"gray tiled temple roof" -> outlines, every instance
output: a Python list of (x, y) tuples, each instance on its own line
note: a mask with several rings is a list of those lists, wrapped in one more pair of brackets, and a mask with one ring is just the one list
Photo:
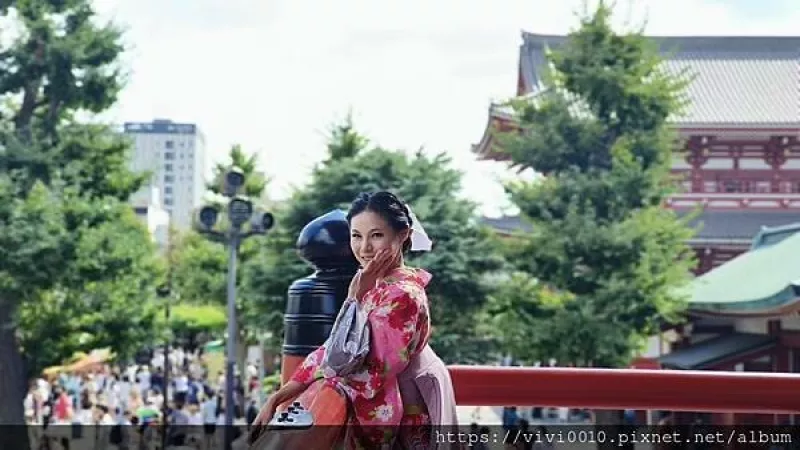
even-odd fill
[(732, 240), (752, 240), (762, 227), (772, 228), (790, 224), (800, 222), (800, 212), (794, 211), (763, 211), (743, 210), (715, 211), (711, 210), (704, 212), (694, 221), (694, 225), (701, 226), (694, 239), (700, 240), (709, 239)]
[(501, 233), (511, 233), (519, 231), (531, 231), (531, 225), (523, 220), (520, 216), (503, 216), (498, 218), (486, 217), (481, 217), (481, 222), (486, 225)]
[(676, 350), (658, 358), (662, 366), (669, 369), (688, 370), (698, 370), (709, 369), (731, 357), (742, 355), (762, 349), (767, 349), (776, 345), (778, 339), (774, 336), (760, 334), (738, 333), (732, 333), (719, 336)]
[[(665, 58), (664, 66), (668, 72), (676, 74), (684, 70), (693, 78), (686, 90), (689, 103), (683, 115), (672, 119), (675, 123), (685, 127), (706, 125), (719, 126), (797, 126), (800, 122), (800, 37), (652, 37)], [(564, 36), (524, 33), (520, 54), (520, 69), (526, 86), (534, 91), (542, 87), (547, 50), (559, 47), (565, 40)]]
[[(709, 210), (702, 213), (691, 225), (700, 227), (693, 240), (712, 240), (751, 241), (763, 226), (771, 228), (800, 222), (800, 212), (794, 211), (771, 211), (739, 210), (721, 211)], [(518, 216), (505, 216), (498, 218), (483, 217), (482, 222), (500, 232), (505, 234), (517, 231), (527, 231), (531, 230), (531, 225)]]

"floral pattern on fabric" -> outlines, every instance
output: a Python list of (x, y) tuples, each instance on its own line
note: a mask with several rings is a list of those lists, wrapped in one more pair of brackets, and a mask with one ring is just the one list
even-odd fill
[(391, 448), (395, 445), (406, 447), (405, 443), (397, 440), (401, 427), (417, 430), (430, 422), (426, 413), (405, 416), (397, 377), (407, 366), (410, 358), (427, 345), (430, 332), (430, 321), (428, 303), (425, 289), (432, 276), (424, 270), (405, 267), (397, 269), (378, 283), (361, 299), (361, 306), (367, 310), (371, 336), (370, 349), (362, 370), (346, 377), (338, 377), (321, 365), (326, 350), (323, 345), (309, 355), (293, 375), (291, 380), (310, 385), (315, 379), (324, 378), (326, 384), (344, 391), (352, 402), (355, 412), (351, 420), (354, 426), (348, 428), (347, 444), (349, 448), (359, 449)]
[(430, 444), (432, 439), (430, 426), (431, 422), (428, 413), (415, 413), (413, 414), (405, 414), (401, 422), (401, 432), (399, 436), (399, 447), (405, 450), (427, 450), (431, 448)]

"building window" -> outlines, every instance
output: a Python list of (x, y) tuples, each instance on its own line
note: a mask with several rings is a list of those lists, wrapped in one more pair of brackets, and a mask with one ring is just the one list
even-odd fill
[(171, 186), (165, 186), (164, 190), (165, 194), (172, 194), (173, 190)]
[(755, 179), (754, 180), (727, 179), (729, 180), (718, 180), (716, 190), (706, 182), (705, 192), (736, 193), (769, 193), (771, 190), (771, 186), (769, 181)]
[(164, 199), (164, 204), (167, 206), (172, 206), (173, 204), (173, 199), (168, 197)]
[(172, 172), (173, 170), (173, 165), (171, 164), (165, 164), (164, 167), (165, 172)]
[(164, 159), (167, 160), (174, 160), (175, 158), (175, 153), (173, 152), (165, 152), (164, 155)]
[(720, 192), (729, 193), (733, 193), (744, 192), (742, 184), (739, 180), (725, 180), (720, 183)]
[(173, 149), (174, 147), (174, 143), (172, 140), (169, 140), (165, 141), (165, 148), (168, 149)]
[(174, 175), (164, 175), (164, 182), (166, 183), (170, 183), (174, 182)]

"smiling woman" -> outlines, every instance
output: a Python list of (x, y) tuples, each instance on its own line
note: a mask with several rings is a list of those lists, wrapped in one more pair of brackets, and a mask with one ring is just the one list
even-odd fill
[[(362, 267), (375, 257), (380, 251), (391, 251), (396, 246), (404, 252), (409, 251), (411, 244), (410, 237), (412, 229), (412, 220), (407, 207), (393, 194), (386, 192), (380, 192), (373, 194), (361, 194), (353, 203), (347, 217), (351, 230), (351, 249)], [(402, 253), (398, 252), (397, 257), (396, 265), (402, 264)]]
[[(311, 385), (320, 390), (319, 382), (342, 393), (349, 406), (344, 438), (348, 448), (391, 448), (417, 448), (413, 443), (430, 442), (432, 429), (442, 427), (456, 427), (455, 400), (449, 373), (441, 360), (428, 345), (430, 337), (430, 321), (428, 300), (425, 289), (432, 277), (427, 271), (405, 266), (403, 255), (406, 251), (431, 250), (431, 243), (407, 206), (393, 194), (384, 191), (370, 194), (361, 194), (353, 202), (347, 216), (351, 234), (351, 249), (363, 268), (353, 277), (348, 296), (365, 316), (368, 329), (369, 350), (362, 362), (354, 360), (355, 369), (340, 373), (328, 362), (339, 357), (336, 345), (329, 341), (308, 356), (286, 385), (271, 397), (253, 425), (261, 425), (269, 421), (278, 406), (306, 392)], [(333, 329), (331, 336), (342, 335), (341, 330)], [(300, 399), (309, 399), (305, 393)], [(341, 323), (337, 317), (336, 328)]]

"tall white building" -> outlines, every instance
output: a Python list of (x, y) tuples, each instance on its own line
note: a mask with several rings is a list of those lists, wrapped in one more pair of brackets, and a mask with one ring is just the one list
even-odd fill
[(152, 176), (149, 185), (143, 188), (148, 194), (155, 187), (161, 195), (164, 208), (170, 215), (172, 225), (179, 229), (191, 227), (193, 213), (201, 204), (205, 192), (206, 150), (204, 135), (195, 124), (175, 123), (169, 120), (157, 119), (152, 122), (130, 122), (124, 124), (124, 132), (134, 140), (134, 150), (131, 163), (132, 170), (139, 172), (150, 172)]

